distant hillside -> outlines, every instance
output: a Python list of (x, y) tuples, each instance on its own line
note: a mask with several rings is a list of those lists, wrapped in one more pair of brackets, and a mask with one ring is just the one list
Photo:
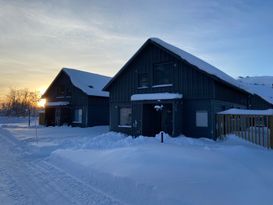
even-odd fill
[(273, 76), (255, 76), (251, 77), (247, 76), (248, 77), (240, 77), (237, 79), (241, 82), (243, 82), (249, 84), (255, 84), (264, 85), (272, 87), (273, 83)]

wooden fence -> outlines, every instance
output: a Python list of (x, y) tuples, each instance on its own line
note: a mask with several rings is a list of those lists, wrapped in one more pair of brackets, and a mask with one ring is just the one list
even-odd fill
[(216, 128), (218, 137), (222, 138), (228, 134), (233, 134), (253, 143), (269, 148), (273, 148), (273, 116), (269, 115), (241, 115), (235, 114), (237, 115), (227, 114), (217, 114), (217, 124)]

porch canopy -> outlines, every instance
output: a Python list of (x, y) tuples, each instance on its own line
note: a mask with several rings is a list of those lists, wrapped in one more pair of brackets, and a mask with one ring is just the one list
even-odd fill
[(229, 109), (221, 112), (218, 112), (218, 114), (223, 115), (260, 115), (260, 116), (264, 115), (266, 116), (273, 115), (273, 109), (261, 110), (253, 110), (245, 109), (241, 109), (231, 108), (233, 109)]
[(178, 99), (182, 99), (183, 97), (183, 95), (178, 93), (171, 93), (165, 92), (167, 93), (151, 93), (139, 94), (135, 94), (131, 96), (131, 101), (137, 101), (154, 100), (167, 100)]

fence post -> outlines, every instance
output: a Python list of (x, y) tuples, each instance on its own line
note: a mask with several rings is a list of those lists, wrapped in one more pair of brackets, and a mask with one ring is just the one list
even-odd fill
[(273, 116), (270, 116), (269, 119), (270, 123), (269, 121), (270, 127), (270, 147), (273, 148)]

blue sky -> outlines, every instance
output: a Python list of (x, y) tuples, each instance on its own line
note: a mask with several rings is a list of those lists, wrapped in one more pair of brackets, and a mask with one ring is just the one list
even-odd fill
[(44, 90), (62, 67), (73, 67), (110, 76), (114, 75), (149, 37), (158, 37), (208, 62), (234, 77), (250, 75), (273, 75), (273, 43), (272, 39), (273, 33), (273, 1), (242, 1), (238, 0), (224, 1), (201, 0), (191, 1), (151, 1), (147, 0), (131, 1), (122, 0), (110, 1), (61, 0), (35, 1), (30, 0), (24, 1), (0, 0), (0, 97), (11, 88), (29, 88), (33, 90)]

